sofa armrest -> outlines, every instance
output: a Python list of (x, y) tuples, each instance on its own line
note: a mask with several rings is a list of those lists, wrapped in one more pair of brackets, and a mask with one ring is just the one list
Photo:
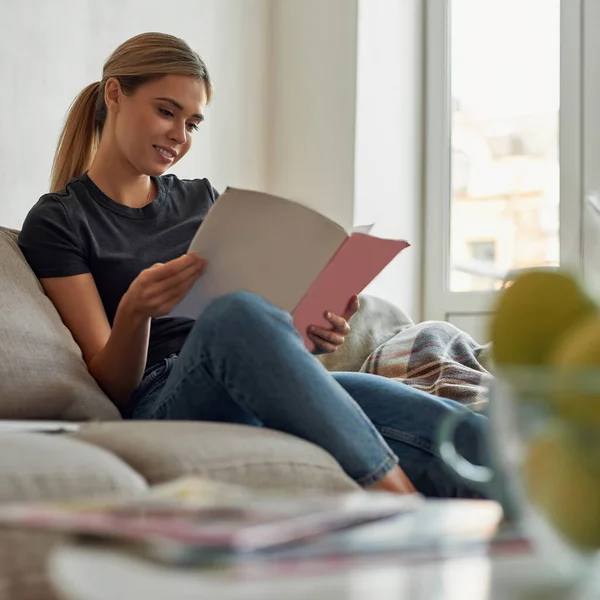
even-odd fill
[[(104, 496), (117, 493), (128, 496), (144, 493), (147, 488), (147, 482), (130, 467), (106, 450), (66, 436), (45, 435), (39, 434), (1, 433), (0, 438), (0, 502), (41, 501), (64, 500), (83, 497)], [(0, 598), (49, 600), (53, 598), (46, 576), (46, 565), (48, 556), (52, 548), (64, 538), (58, 532), (36, 531), (16, 527), (12, 528), (0, 528)]]

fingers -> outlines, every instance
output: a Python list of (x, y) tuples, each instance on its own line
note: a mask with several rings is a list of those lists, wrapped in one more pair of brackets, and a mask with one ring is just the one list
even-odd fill
[(336, 352), (339, 346), (333, 344), (311, 333), (307, 333), (307, 337), (312, 341), (315, 347), (314, 354), (327, 354)]
[[(173, 265), (175, 261), (171, 261), (170, 263), (154, 265), (142, 273), (145, 278), (145, 283), (150, 293), (160, 293), (165, 289), (171, 289), (188, 280), (195, 280), (203, 271), (206, 265), (206, 261), (199, 259), (193, 259), (195, 260), (181, 261), (175, 271)], [(171, 274), (165, 277), (165, 273)]]
[(311, 341), (315, 342), (314, 341), (313, 337), (320, 341), (331, 344), (335, 346), (339, 346), (343, 344), (345, 340), (344, 336), (336, 331), (323, 328), (315, 326), (310, 326), (307, 331), (307, 335), (311, 337)]
[[(315, 326), (309, 326), (307, 329), (307, 337), (312, 341), (315, 346), (317, 353), (334, 353), (345, 341), (345, 337), (349, 334), (351, 329), (346, 319), (340, 316), (327, 311), (324, 316), (332, 325), (331, 329)], [(354, 308), (358, 298), (352, 304), (352, 308)]]
[(345, 318), (334, 314), (329, 311), (325, 313), (325, 317), (332, 325), (335, 332), (340, 334), (343, 336), (350, 334), (350, 326)]
[[(143, 301), (155, 311), (162, 313), (166, 313), (186, 295), (196, 281), (202, 274), (205, 268), (206, 261), (188, 265), (183, 269), (167, 279), (160, 279), (156, 281), (147, 282), (143, 290), (142, 295)], [(148, 271), (148, 277), (155, 275)], [(150, 272), (155, 268), (152, 266)]]
[(350, 299), (347, 306), (346, 310), (343, 315), (343, 318), (348, 322), (354, 314), (360, 310), (360, 303), (358, 295), (354, 294)]
[[(188, 253), (181, 256), (166, 263), (157, 263), (150, 268), (149, 270), (152, 274), (153, 281), (163, 281), (169, 279), (189, 270), (198, 270), (202, 269), (206, 261), (203, 259), (193, 254)], [(186, 279), (184, 275), (182, 279)]]
[(163, 306), (168, 306), (169, 309), (183, 299), (190, 290), (198, 278), (198, 275), (187, 279), (165, 290), (161, 297), (161, 302)]

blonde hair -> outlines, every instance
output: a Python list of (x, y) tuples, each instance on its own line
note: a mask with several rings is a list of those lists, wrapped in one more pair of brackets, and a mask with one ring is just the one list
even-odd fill
[(55, 192), (63, 189), (71, 178), (80, 176), (89, 168), (96, 152), (107, 114), (104, 98), (104, 91), (106, 80), (112, 77), (118, 80), (124, 93), (130, 95), (142, 84), (168, 74), (186, 75), (202, 80), (205, 84), (209, 102), (212, 95), (212, 84), (205, 64), (198, 54), (192, 50), (186, 42), (174, 36), (160, 33), (144, 33), (127, 40), (116, 49), (105, 63), (101, 81), (90, 84), (80, 92), (69, 109), (65, 124), (59, 138), (52, 167), (50, 191)]

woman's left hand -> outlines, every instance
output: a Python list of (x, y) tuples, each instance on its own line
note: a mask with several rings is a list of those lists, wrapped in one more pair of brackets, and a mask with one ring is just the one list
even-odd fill
[(336, 352), (339, 347), (344, 343), (346, 337), (350, 332), (349, 320), (360, 308), (359, 300), (357, 295), (353, 295), (350, 300), (346, 310), (343, 315), (336, 315), (328, 311), (324, 316), (331, 324), (332, 328), (325, 328), (317, 326), (309, 326), (307, 330), (307, 336), (313, 343), (315, 347), (312, 351), (313, 354), (326, 354)]

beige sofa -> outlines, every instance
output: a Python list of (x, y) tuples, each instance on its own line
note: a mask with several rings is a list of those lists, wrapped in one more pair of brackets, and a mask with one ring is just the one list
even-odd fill
[[(305, 441), (271, 430), (214, 423), (186, 422), (134, 422), (121, 420), (119, 413), (88, 373), (77, 346), (27, 264), (16, 243), (17, 231), (0, 227), (0, 502), (37, 499), (62, 499), (113, 492), (136, 493), (150, 485), (167, 481), (182, 475), (195, 474), (218, 480), (265, 488), (316, 489), (327, 491), (352, 490), (356, 486), (327, 452)], [(16, 530), (0, 530), (0, 599), (9, 598), (14, 600), (52, 598), (44, 573), (44, 563), (50, 546), (57, 541), (57, 536)], [(370, 352), (382, 342), (412, 323), (404, 313), (385, 301), (369, 296), (362, 296), (363, 309), (352, 319), (353, 331), (342, 350), (335, 355), (321, 358), (328, 370), (357, 370)], [(74, 420), (82, 424), (78, 432), (55, 434), (31, 433), (2, 433), (2, 420)]]

